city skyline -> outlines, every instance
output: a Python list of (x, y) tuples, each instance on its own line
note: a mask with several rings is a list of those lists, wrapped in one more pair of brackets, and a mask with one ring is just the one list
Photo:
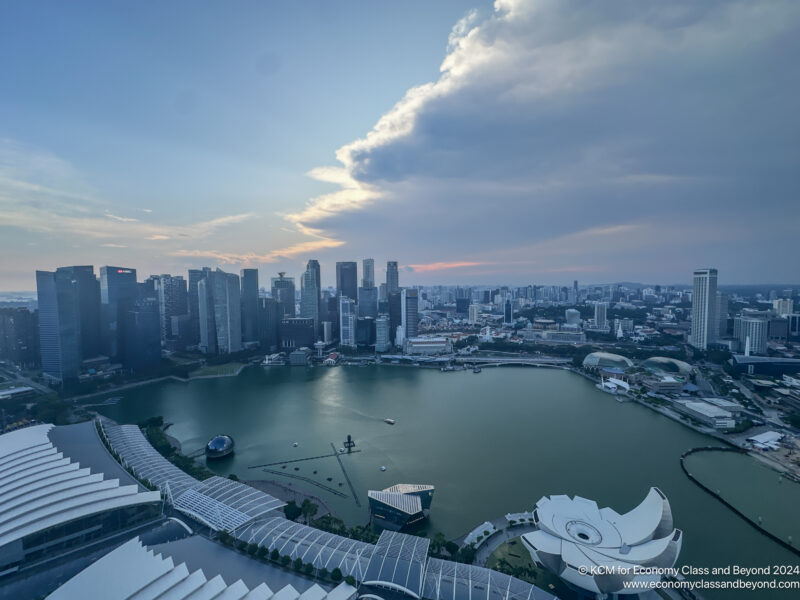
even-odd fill
[[(771, 283), (794, 279), (786, 260), (800, 231), (797, 195), (798, 122), (792, 109), (798, 83), (790, 75), (800, 42), (793, 34), (800, 19), (797, 3), (637, 3), (619, 12), (583, 4), (578, 11), (562, 3), (459, 1), (398, 6), (345, 5), (333, 14), (330, 9), (254, 5), (252, 11), (192, 14), (188, 4), (173, 3), (159, 24), (151, 25), (146, 7), (131, 7), (126, 21), (90, 2), (80, 10), (49, 2), (5, 5), (0, 50), (16, 59), (0, 66), (0, 81), (8, 91), (0, 106), (0, 252), (13, 258), (0, 266), (0, 290), (33, 290), (35, 268), (52, 270), (61, 264), (136, 264), (141, 273), (180, 272), (212, 263), (230, 271), (258, 267), (263, 277), (279, 270), (299, 275), (311, 255), (330, 273), (333, 263), (370, 256), (379, 264), (403, 255), (404, 278), (410, 285), (539, 281), (680, 281), (698, 265), (716, 264), (730, 283)], [(78, 42), (65, 22), (118, 49), (112, 57)], [(138, 26), (154, 28), (146, 39), (131, 34)]]

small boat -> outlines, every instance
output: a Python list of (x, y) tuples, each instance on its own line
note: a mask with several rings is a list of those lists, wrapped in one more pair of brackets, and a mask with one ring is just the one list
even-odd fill
[(390, 425), (394, 425), (396, 421), (393, 419), (389, 418), (385, 418), (384, 421), (386, 423)]
[(294, 447), (298, 447), (299, 443), (297, 442), (295, 442), (291, 445)]
[(344, 453), (345, 451), (345, 449), (343, 448), (339, 448), (339, 453)]
[(381, 466), (380, 469), (382, 471), (386, 471), (387, 467), (386, 469), (386, 466)]
[(476, 366), (476, 367), (473, 368), (473, 373), (479, 373), (481, 372), (481, 368)]

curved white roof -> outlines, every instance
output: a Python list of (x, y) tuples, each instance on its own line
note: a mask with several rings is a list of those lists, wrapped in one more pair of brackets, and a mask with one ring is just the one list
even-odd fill
[(269, 600), (274, 594), (264, 582), (252, 591), (240, 580), (228, 586), (220, 575), (208, 580), (201, 569), (190, 573), (185, 563), (175, 566), (171, 557), (165, 558), (144, 547), (138, 537), (134, 538), (98, 560), (68, 581), (49, 596), (47, 600), (73, 600), (77, 598), (102, 598), (106, 600), (126, 600), (134, 597), (138, 600), (154, 600), (158, 598), (168, 598), (172, 600), (207, 599), (244, 600)]
[(122, 507), (160, 501), (160, 492), (141, 492), (138, 485), (120, 485), (119, 479), (105, 479), (103, 473), (91, 473), (90, 469), (84, 468), (54, 447), (48, 435), (53, 425), (46, 424), (26, 428), (0, 435), (0, 547), (38, 531), (85, 516)]
[[(667, 568), (675, 565), (682, 543), (682, 532), (674, 528), (669, 502), (660, 490), (652, 487), (643, 502), (628, 513), (620, 514), (609, 508), (598, 509), (596, 502), (584, 498), (561, 495), (544, 497), (537, 503), (533, 518), (538, 530), (522, 536), (523, 543), (535, 559), (570, 583), (598, 594), (620, 593), (635, 593), (635, 589), (625, 588), (624, 583), (628, 581), (658, 581), (661, 576), (633, 574), (634, 565)], [(592, 568), (597, 566), (618, 567), (616, 574), (592, 574)], [(628, 575), (621, 574), (619, 568), (628, 569)]]
[(583, 366), (592, 367), (614, 367), (625, 368), (633, 366), (633, 362), (626, 357), (617, 354), (605, 352), (592, 352), (585, 357), (583, 361)]

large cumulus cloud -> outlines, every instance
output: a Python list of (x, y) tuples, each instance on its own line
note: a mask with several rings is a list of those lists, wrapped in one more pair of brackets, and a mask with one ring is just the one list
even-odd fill
[(347, 240), (350, 251), (366, 254), (399, 253), (407, 264), (464, 263), (458, 276), (496, 274), (498, 279), (540, 278), (542, 273), (570, 273), (600, 279), (656, 275), (683, 281), (687, 270), (708, 262), (718, 266), (733, 280), (789, 278), (784, 257), (800, 229), (798, 119), (797, 115), (800, 6), (794, 2), (627, 2), (498, 0), (491, 15), (469, 14), (453, 28), (439, 80), (411, 89), (365, 136), (337, 150), (338, 165), (314, 169), (311, 175), (339, 186), (287, 218), (302, 231), (319, 239)]

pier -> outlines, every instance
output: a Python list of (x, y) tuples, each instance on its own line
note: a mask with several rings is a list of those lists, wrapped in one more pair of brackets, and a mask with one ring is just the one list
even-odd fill
[(348, 475), (342, 462), (339, 454), (336, 450), (335, 444), (331, 443), (331, 448), (332, 446), (334, 457), (335, 455), (339, 464), (353, 496), (354, 501), (358, 507), (362, 507), (361, 506), (359, 499), (352, 483)]

